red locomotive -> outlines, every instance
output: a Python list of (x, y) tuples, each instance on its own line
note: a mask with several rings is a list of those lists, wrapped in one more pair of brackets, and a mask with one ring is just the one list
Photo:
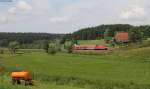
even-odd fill
[(110, 48), (108, 46), (100, 45), (75, 45), (77, 44), (73, 45), (73, 49), (76, 50), (108, 50)]

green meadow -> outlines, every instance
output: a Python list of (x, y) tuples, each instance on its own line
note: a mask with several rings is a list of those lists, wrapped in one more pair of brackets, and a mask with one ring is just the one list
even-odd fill
[[(150, 87), (150, 47), (143, 47), (141, 48), (134, 48), (126, 50), (127, 49), (121, 49), (105, 54), (95, 54), (97, 55), (91, 54), (93, 55), (76, 54), (58, 53), (54, 55), (47, 54), (43, 52), (33, 52), (29, 53), (27, 52), (23, 54), (0, 54), (0, 61), (1, 65), (0, 74), (0, 89), (149, 89)], [(11, 79), (9, 75), (10, 72), (15, 70), (26, 70), (31, 71), (34, 82), (34, 86), (26, 86), (22, 85), (12, 86), (11, 83)]]

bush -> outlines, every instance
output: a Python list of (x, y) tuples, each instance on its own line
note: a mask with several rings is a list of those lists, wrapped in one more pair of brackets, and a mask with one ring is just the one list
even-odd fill
[(72, 47), (73, 43), (71, 42), (66, 42), (68, 43), (64, 44), (64, 49), (66, 49), (68, 53), (72, 53)]
[(146, 41), (144, 42), (139, 46), (142, 47), (150, 47), (150, 41)]
[(54, 41), (56, 50), (59, 51), (61, 51), (61, 47), (60, 40), (59, 39), (55, 39)]
[(68, 52), (68, 53), (72, 53), (73, 52), (72, 49), (72, 45), (71, 45), (67, 48)]
[(144, 37), (144, 33), (138, 28), (132, 28), (134, 29), (130, 29), (129, 32), (129, 37), (131, 42), (142, 42), (142, 41)]
[(0, 54), (4, 54), (4, 50), (0, 49)]
[(56, 54), (57, 53), (56, 49), (52, 48), (49, 48), (48, 51), (49, 54)]
[(9, 48), (11, 53), (15, 54), (16, 52), (19, 48), (19, 43), (15, 41), (14, 42), (10, 42), (9, 44)]
[(51, 54), (56, 54), (58, 50), (57, 49), (56, 45), (54, 44), (50, 44), (48, 49), (48, 53)]
[(46, 52), (47, 53), (48, 53), (49, 47), (49, 42), (48, 41), (44, 41), (43, 44), (43, 48)]

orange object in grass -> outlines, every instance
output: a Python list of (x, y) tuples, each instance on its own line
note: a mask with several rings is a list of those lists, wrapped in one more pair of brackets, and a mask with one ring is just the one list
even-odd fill
[(21, 71), (23, 72), (12, 72), (11, 75), (12, 78), (17, 78), (28, 79), (32, 78), (30, 77), (30, 73), (26, 71)]

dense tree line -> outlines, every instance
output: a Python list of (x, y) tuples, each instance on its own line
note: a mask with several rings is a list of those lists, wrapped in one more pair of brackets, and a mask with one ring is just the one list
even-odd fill
[(48, 40), (61, 39), (63, 35), (64, 34), (56, 34), (42, 33), (0, 33), (0, 47), (8, 47), (9, 43), (15, 41), (24, 46), (26, 46), (23, 44), (30, 44), (34, 43), (34, 44), (42, 42), (42, 40)]
[[(104, 33), (109, 30), (110, 31), (106, 33), (109, 33), (109, 36), (112, 37), (114, 36), (116, 32), (120, 31), (129, 32), (129, 30), (135, 30), (135, 28), (138, 29), (140, 29), (141, 32), (143, 32), (145, 37), (150, 37), (150, 25), (138, 26), (134, 26), (127, 24), (116, 24), (112, 25), (102, 25), (94, 27), (85, 28), (80, 30), (73, 33), (71, 37), (74, 38), (74, 39), (85, 40), (91, 40), (104, 38), (105, 33), (104, 35)], [(70, 37), (68, 38), (69, 40), (70, 38)]]
[[(41, 48), (45, 47), (44, 43), (46, 42), (44, 41), (51, 41), (57, 39), (61, 39), (60, 43), (62, 44), (66, 42), (64, 41), (71, 40), (77, 40), (75, 39), (82, 40), (88, 40), (103, 39), (106, 34), (111, 37), (113, 37), (114, 36), (116, 32), (120, 31), (131, 32), (131, 30), (136, 30), (137, 29), (143, 33), (144, 37), (150, 37), (150, 25), (138, 26), (134, 26), (127, 24), (116, 24), (112, 25), (102, 25), (94, 27), (85, 28), (77, 31), (71, 34), (58, 34), (42, 33), (0, 33), (0, 47), (8, 47), (11, 41), (12, 42), (18, 42), (20, 48)], [(132, 32), (135, 33), (134, 31)], [(134, 36), (133, 38), (135, 38)]]

